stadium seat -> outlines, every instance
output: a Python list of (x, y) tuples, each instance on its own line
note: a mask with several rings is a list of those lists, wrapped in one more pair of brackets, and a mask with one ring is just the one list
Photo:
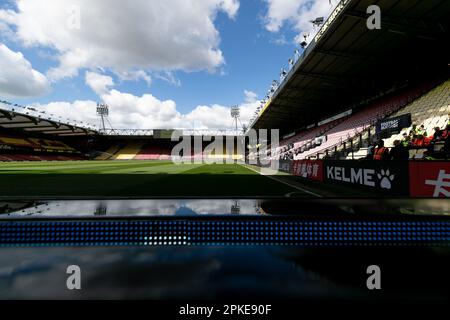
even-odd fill
[(112, 159), (117, 160), (131, 160), (135, 158), (136, 156), (140, 151), (142, 147), (142, 143), (133, 143), (135, 144), (131, 144), (127, 145), (118, 152), (112, 157)]
[(96, 160), (107, 160), (112, 158), (122, 147), (122, 145), (118, 144), (119, 145), (114, 145), (104, 152), (102, 152), (100, 156), (96, 157)]
[[(403, 89), (393, 94), (389, 94), (369, 104), (367, 107), (354, 111), (352, 115), (312, 129), (301, 132), (295, 136), (281, 142), (280, 147), (272, 151), (272, 158), (282, 158), (293, 150), (295, 160), (322, 157), (319, 153), (324, 153), (327, 149), (331, 155), (335, 150), (344, 151), (344, 142), (348, 146), (357, 144), (360, 141), (367, 140), (369, 130), (373, 133), (375, 130), (375, 124), (380, 119), (390, 116), (409, 103), (420, 96), (427, 90), (430, 84), (426, 84), (413, 88), (409, 88)], [(327, 137), (326, 141), (322, 141), (321, 145), (315, 145), (313, 142), (315, 138), (323, 135)], [(361, 158), (365, 157), (367, 153), (364, 149), (356, 153), (356, 158)], [(355, 155), (350, 154), (345, 157), (355, 157)]]
[[(443, 129), (449, 120), (450, 106), (450, 80), (448, 80), (399, 111), (391, 116), (394, 117), (404, 114), (411, 113), (412, 117), (412, 123), (418, 125), (416, 126), (424, 125), (428, 135), (433, 134), (435, 126)], [(384, 140), (387, 147), (392, 147), (395, 140), (401, 140), (404, 132), (409, 133), (412, 127), (405, 128), (398, 134), (392, 135), (391, 137)]]
[(151, 144), (148, 144), (140, 149), (138, 153), (135, 155), (134, 159), (137, 160), (170, 160), (171, 150), (167, 147), (163, 147)]

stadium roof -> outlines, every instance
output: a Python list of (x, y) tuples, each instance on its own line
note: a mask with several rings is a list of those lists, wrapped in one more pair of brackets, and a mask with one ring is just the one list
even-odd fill
[(0, 128), (20, 130), (32, 133), (50, 135), (62, 137), (66, 136), (76, 136), (95, 135), (99, 133), (94, 129), (80, 126), (72, 124), (64, 123), (54, 120), (43, 118), (37, 115), (33, 115), (31, 110), (23, 113), (15, 111), (13, 108), (11, 111), (3, 101), (0, 105)]
[[(243, 135), (242, 131), (214, 129), (175, 129), (171, 130), (163, 129), (112, 129), (98, 130), (90, 126), (83, 126), (82, 123), (78, 124), (74, 123), (65, 123), (55, 120), (42, 117), (40, 112), (31, 107), (25, 107), (5, 101), (0, 101), (0, 128), (14, 130), (26, 131), (28, 133), (34, 133), (57, 136), (61, 137), (76, 136), (99, 135), (116, 137), (145, 137), (152, 136), (166, 139), (171, 137), (173, 131), (179, 131), (182, 135), (203, 136), (234, 136)], [(21, 112), (14, 109), (21, 108)]]
[[(434, 75), (448, 73), (450, 65), (449, 55), (450, 0), (378, 0), (342, 0), (325, 24), (308, 46), (303, 55), (289, 73), (284, 81), (260, 113), (256, 121), (252, 124), (253, 129), (266, 128), (280, 128), (284, 134), (311, 124), (344, 110), (366, 99), (374, 96), (398, 84), (416, 80), (418, 76)], [(381, 7), (381, 30), (368, 30), (366, 8), (373, 3)]]

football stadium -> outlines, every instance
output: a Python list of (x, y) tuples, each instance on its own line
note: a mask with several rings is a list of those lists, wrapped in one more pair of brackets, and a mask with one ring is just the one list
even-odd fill
[[(166, 128), (116, 128), (108, 124), (114, 111), (105, 103), (96, 104), (100, 128), (70, 119), (55, 118), (35, 107), (0, 98), (0, 252), (0, 298), (13, 299), (119, 299), (139, 298), (162, 299), (234, 299), (258, 298), (371, 300), (374, 296), (366, 288), (366, 267), (374, 263), (390, 271), (383, 281), (384, 295), (374, 299), (399, 300), (448, 299), (450, 226), (450, 115), (450, 2), (445, 0), (340, 0), (328, 18), (315, 20), (317, 32), (300, 44), (295, 56), (272, 84), (247, 124), (239, 125), (239, 107), (231, 107), (229, 116), (236, 128), (219, 130)], [(80, 265), (87, 277), (80, 292), (64, 289), (66, 273), (54, 277), (50, 274), (69, 264)], [(381, 8), (381, 28), (369, 29), (367, 8), (373, 4)], [(27, 289), (24, 280), (45, 287), (44, 291)], [(28, 275), (20, 268), (32, 265)], [(417, 280), (414, 284), (407, 282), (412, 276)]]

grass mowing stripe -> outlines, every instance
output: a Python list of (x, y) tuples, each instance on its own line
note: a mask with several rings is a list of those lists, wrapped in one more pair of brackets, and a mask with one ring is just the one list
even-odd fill
[(24, 173), (28, 174), (55, 173), (59, 174), (62, 173), (82, 174), (91, 173), (99, 173), (110, 170), (116, 170), (138, 168), (144, 167), (146, 168), (158, 166), (163, 166), (172, 164), (172, 162), (164, 161), (166, 162), (142, 162), (144, 161), (136, 162), (137, 161), (129, 162), (119, 162), (121, 161), (113, 162), (114, 161), (106, 162), (101, 162), (92, 161), (88, 162), (75, 162), (69, 165), (68, 164), (62, 165), (56, 165), (52, 162), (46, 162), (45, 164), (39, 163), (41, 165), (37, 166), (33, 163), (28, 163), (27, 165), (15, 166), (0, 166), (0, 173)]
[(8, 197), (34, 198), (38, 197), (51, 198), (61, 198), (65, 197), (76, 198), (117, 197), (142, 198), (169, 197), (197, 197), (201, 198), (228, 197), (232, 198), (247, 197), (282, 197), (295, 189), (257, 174), (248, 169), (236, 164), (174, 164), (170, 162), (149, 162), (145, 161), (115, 162), (74, 162), (70, 164), (70, 168), (52, 165), (52, 170), (46, 171), (49, 163), (35, 171), (27, 171), (27, 166), (17, 171), (4, 170), (5, 166), (0, 167), (0, 196), (4, 199)]
[(120, 168), (104, 171), (103, 170), (102, 174), (151, 174), (158, 175), (177, 174), (184, 173), (189, 170), (194, 169), (200, 165), (177, 165), (172, 163), (168, 163), (163, 166), (162, 165), (158, 166), (131, 166), (124, 168)]

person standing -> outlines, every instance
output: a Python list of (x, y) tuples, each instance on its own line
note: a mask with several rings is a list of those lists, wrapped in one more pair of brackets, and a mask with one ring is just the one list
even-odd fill
[(411, 143), (411, 136), (409, 136), (405, 131), (403, 134), (403, 138), (402, 143), (405, 148), (409, 148), (409, 147)]
[(375, 144), (371, 142), (368, 147), (367, 152), (366, 160), (373, 160), (375, 145)]
[(409, 158), (409, 153), (408, 149), (404, 147), (400, 140), (395, 140), (393, 144), (394, 144), (394, 147), (391, 149), (390, 154), (391, 160), (408, 160)]
[(427, 136), (427, 132), (424, 125), (423, 124), (418, 128), (420, 129), (417, 129), (416, 133), (418, 136), (422, 136), (423, 137)]
[(433, 141), (438, 141), (440, 140), (443, 133), (443, 131), (439, 128), (441, 127), (436, 127), (434, 128)]
[(378, 142), (378, 146), (375, 150), (374, 153), (373, 160), (390, 160), (389, 149), (384, 146), (384, 142), (385, 141), (381, 140)]

